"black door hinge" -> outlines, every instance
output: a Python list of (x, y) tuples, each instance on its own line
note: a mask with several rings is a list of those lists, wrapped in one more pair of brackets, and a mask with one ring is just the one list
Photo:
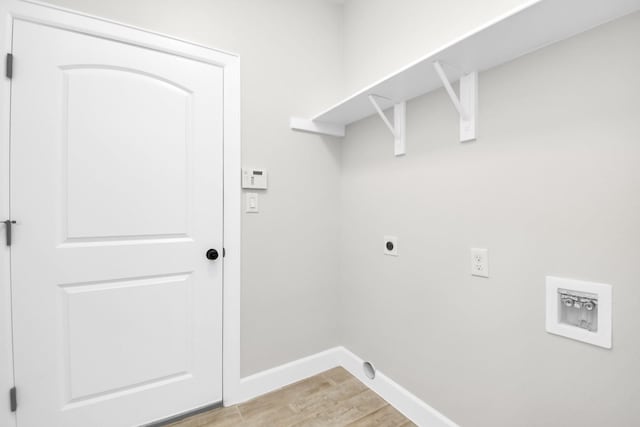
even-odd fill
[(13, 54), (9, 53), (6, 56), (6, 77), (10, 79), (13, 77)]
[(226, 257), (226, 250), (223, 246), (223, 258)]
[(10, 408), (11, 412), (16, 412), (17, 408), (17, 392), (16, 387), (12, 387), (9, 392), (10, 398)]
[(6, 246), (11, 246), (12, 242), (12, 228), (13, 224), (16, 224), (16, 221), (10, 220), (6, 220), (2, 222), (6, 225), (5, 226)]

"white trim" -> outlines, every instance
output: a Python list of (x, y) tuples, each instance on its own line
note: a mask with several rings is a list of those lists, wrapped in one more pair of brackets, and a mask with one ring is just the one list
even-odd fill
[(240, 336), (241, 284), (241, 211), (242, 207), (241, 196), (241, 126), (240, 85), (240, 58), (230, 63), (225, 69), (224, 77), (225, 83), (225, 111), (233, 114), (225, 114), (224, 125), (224, 240), (225, 255), (223, 266), (224, 287), (223, 298), (223, 402), (226, 406), (235, 399), (239, 392), (240, 384), (240, 359), (241, 343)]
[(438, 427), (459, 427), (458, 425), (427, 404), (380, 371), (376, 369), (376, 374), (374, 379), (370, 379), (364, 374), (363, 365), (365, 361), (342, 346), (339, 353), (340, 357), (339, 361), (339, 365), (343, 367), (359, 380), (376, 393), (406, 417), (419, 426)]
[(419, 426), (438, 427), (459, 427), (458, 425), (405, 389), (380, 371), (377, 371), (374, 380), (366, 377), (362, 368), (364, 360), (343, 347), (337, 347), (243, 378), (240, 383), (242, 391), (238, 394), (239, 398), (234, 404), (241, 403), (338, 366), (342, 366), (361, 382), (389, 403), (406, 417)]
[(337, 347), (270, 369), (241, 379), (240, 383), (241, 391), (237, 400), (233, 404), (241, 403), (246, 401), (315, 375), (338, 366), (343, 348)]
[[(0, 219), (4, 221), (10, 217), (10, 191), (10, 147), (9, 143), (10, 137), (10, 80), (5, 77), (4, 62), (6, 53), (11, 52), (12, 39), (11, 34), (12, 29), (10, 11), (11, 3), (6, 1), (0, 1), (0, 112)], [(8, 390), (14, 385), (11, 313), (10, 262), (10, 249), (1, 243), (0, 248), (0, 391)], [(10, 412), (8, 405), (0, 403), (0, 425), (11, 427), (16, 427), (16, 414)], [(0, 233), (4, 233), (4, 228), (0, 225)]]
[[(9, 218), (9, 169), (10, 81), (4, 77), (4, 57), (11, 49), (12, 24), (14, 19), (23, 19), (169, 53), (218, 66), (224, 68), (224, 231), (224, 245), (228, 254), (224, 261), (223, 362), (223, 400), (234, 399), (239, 390), (240, 372), (240, 317), (239, 313), (240, 301), (241, 190), (239, 183), (241, 166), (240, 95), (240, 59), (236, 55), (168, 36), (47, 4), (28, 0), (5, 0), (0, 3), (0, 54), (2, 74), (0, 81), (0, 214), (2, 220)], [(7, 390), (13, 385), (13, 365), (11, 347), (9, 250), (2, 245), (0, 249), (0, 366), (0, 390)], [(15, 414), (10, 413), (6, 405), (0, 405), (0, 425), (11, 427), (16, 425)]]
[[(24, 7), (31, 18), (37, 18), (37, 14), (30, 14), (29, 11), (38, 9), (27, 9), (27, 7), (36, 7), (43, 8), (40, 13), (44, 16), (44, 8), (54, 13), (61, 12), (69, 15), (70, 22), (74, 18), (91, 19), (93, 28), (89, 30), (95, 35), (101, 35), (100, 30), (106, 29), (105, 36), (111, 39), (118, 39), (125, 31), (130, 30), (131, 37), (125, 37), (121, 40), (128, 42), (133, 42), (137, 45), (145, 45), (146, 40), (151, 40), (150, 46), (156, 46), (161, 45), (158, 50), (169, 52), (177, 55), (184, 56), (190, 52), (184, 50), (186, 44), (191, 48), (201, 48), (200, 53), (193, 58), (217, 63), (211, 54), (216, 53), (235, 57), (239, 57), (236, 53), (204, 45), (199, 43), (176, 37), (168, 34), (150, 30), (113, 20), (38, 0), (9, 0), (7, 9), (13, 11), (12, 16), (21, 16), (22, 7)], [(110, 32), (114, 25), (118, 27), (117, 34)], [(175, 52), (169, 49), (176, 47)], [(32, 6), (19, 6), (29, 4)], [(163, 39), (159, 43), (159, 38)]]

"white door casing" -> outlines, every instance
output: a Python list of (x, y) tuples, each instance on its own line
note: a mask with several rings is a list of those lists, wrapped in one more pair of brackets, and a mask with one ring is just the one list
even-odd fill
[[(130, 425), (159, 419), (222, 399), (221, 379), (222, 261), (208, 262), (203, 255), (210, 246), (222, 251), (223, 243), (230, 255), (225, 261), (225, 327), (225, 400), (232, 399), (239, 379), (237, 322), (239, 303), (239, 231), (239, 188), (230, 184), (223, 193), (222, 146), (224, 142), (225, 182), (235, 184), (239, 167), (238, 60), (233, 56), (152, 34), (36, 5), (13, 2), (23, 12), (13, 18), (15, 73), (13, 81), (12, 218), (18, 221), (12, 251), (16, 384), (19, 390), (19, 425), (88, 425)], [(99, 37), (89, 36), (78, 30), (79, 23), (92, 28)], [(0, 413), (0, 422), (15, 423), (14, 415)], [(0, 279), (2, 292), (8, 288), (5, 273)], [(39, 25), (43, 18), (57, 25)], [(226, 220), (222, 227), (222, 197)], [(4, 247), (0, 261), (7, 261)], [(39, 396), (30, 391), (37, 384)], [(7, 145), (3, 134), (2, 155)]]

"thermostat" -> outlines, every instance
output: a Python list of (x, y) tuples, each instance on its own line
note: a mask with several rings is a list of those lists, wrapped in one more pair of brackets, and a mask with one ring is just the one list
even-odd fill
[(267, 189), (267, 172), (263, 169), (246, 168), (242, 170), (242, 188), (247, 189)]

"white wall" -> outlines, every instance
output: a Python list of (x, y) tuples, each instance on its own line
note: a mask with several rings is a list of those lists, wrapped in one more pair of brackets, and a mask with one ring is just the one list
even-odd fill
[(333, 101), (338, 95), (342, 81), (341, 46), (341, 6), (324, 0), (281, 0), (268, 2), (253, 0), (50, 0), (56, 4), (237, 53), (242, 57), (242, 152), (244, 165), (269, 169), (269, 189), (260, 199), (261, 214), (244, 215), (242, 239), (243, 251), (241, 372), (245, 376), (317, 352), (336, 345), (336, 256), (339, 153), (339, 142), (321, 137), (290, 132), (287, 119), (291, 114), (306, 115)]
[[(458, 117), (443, 89), (408, 102), (407, 156), (395, 158), (389, 133), (377, 116), (350, 125), (342, 147), (341, 252), (341, 343), (462, 426), (467, 427), (640, 426), (640, 343), (638, 336), (640, 254), (640, 171), (637, 166), (640, 155), (640, 81), (637, 75), (640, 68), (640, 14), (636, 14), (480, 74), (478, 141), (460, 144)], [(544, 275), (556, 275), (613, 284), (614, 301), (613, 350), (606, 350), (545, 333)], [(417, 6), (409, 2), (348, 0), (347, 47), (378, 36), (379, 27), (353, 21), (386, 14), (390, 7), (408, 6), (395, 14), (416, 22)], [(410, 56), (402, 38), (381, 49), (375, 44), (359, 50), (359, 64), (347, 72), (367, 77), (374, 72), (360, 70), (383, 60), (395, 48)], [(469, 247), (489, 248), (490, 279), (470, 277)], [(382, 256), (383, 235), (399, 235), (399, 258)], [(433, 18), (424, 15), (423, 38), (431, 37)], [(394, 38), (393, 25), (385, 34)]]

